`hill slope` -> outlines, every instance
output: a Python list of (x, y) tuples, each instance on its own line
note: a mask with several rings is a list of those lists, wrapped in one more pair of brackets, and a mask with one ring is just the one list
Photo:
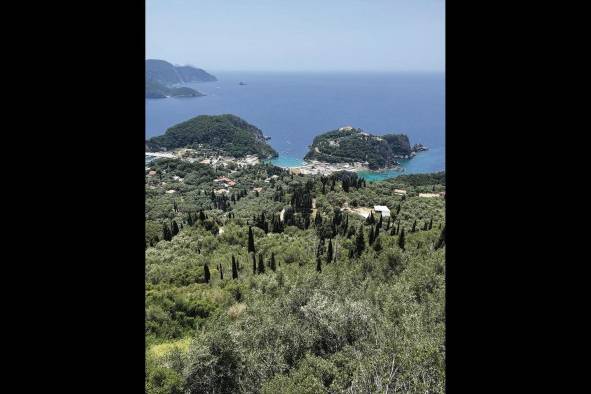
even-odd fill
[(164, 135), (155, 137), (147, 141), (147, 145), (150, 150), (174, 149), (185, 147), (195, 147), (200, 144), (210, 148), (219, 149), (232, 156), (237, 157), (253, 154), (263, 158), (277, 157), (277, 152), (267, 144), (261, 130), (235, 115), (226, 114), (213, 116), (201, 115), (178, 124), (166, 130)]
[(304, 159), (312, 159), (327, 162), (368, 162), (371, 169), (377, 169), (392, 166), (396, 164), (396, 159), (408, 157), (412, 155), (414, 151), (407, 136), (403, 134), (389, 134), (377, 136), (366, 133), (362, 130), (350, 127), (343, 127), (339, 129), (330, 131), (315, 137), (309, 151)]
[[(445, 198), (421, 198), (419, 193), (445, 191), (445, 173), (401, 176), (388, 181), (348, 185), (342, 174), (325, 177), (313, 175), (293, 176), (286, 171), (267, 165), (248, 166), (235, 171), (172, 159), (158, 159), (146, 169), (145, 331), (146, 337), (146, 393), (321, 393), (445, 393), (446, 322)], [(348, 208), (387, 205), (391, 211), (390, 218), (367, 220)], [(216, 195), (217, 183), (212, 180), (223, 175), (237, 182), (228, 195)], [(403, 189), (408, 193), (400, 197), (394, 190)], [(317, 212), (309, 213), (314, 198)]]

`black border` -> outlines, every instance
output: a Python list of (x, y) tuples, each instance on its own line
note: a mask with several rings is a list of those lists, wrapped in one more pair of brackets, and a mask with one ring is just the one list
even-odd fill
[[(43, 44), (34, 50), (28, 71), (42, 74), (41, 91), (44, 100), (18, 114), (9, 114), (20, 124), (10, 132), (25, 138), (17, 147), (34, 145), (40, 157), (26, 175), (33, 198), (20, 200), (14, 213), (32, 210), (31, 219), (24, 220), (27, 232), (16, 234), (23, 244), (20, 249), (33, 264), (22, 264), (24, 273), (4, 276), (22, 289), (37, 290), (34, 301), (14, 303), (33, 321), (23, 324), (15, 317), (17, 330), (45, 345), (25, 354), (39, 356), (40, 378), (27, 380), (45, 387), (70, 387), (80, 390), (139, 392), (144, 391), (144, 253), (143, 244), (144, 218), (144, 115), (145, 2), (138, 0), (109, 4), (90, 4), (83, 8), (64, 10), (63, 6), (41, 16), (36, 37)], [(483, 388), (498, 392), (507, 391), (509, 378), (519, 376), (531, 347), (524, 346), (532, 333), (522, 326), (533, 311), (540, 312), (535, 292), (524, 294), (538, 278), (537, 271), (549, 269), (538, 255), (549, 239), (531, 241), (525, 237), (555, 230), (542, 210), (537, 221), (524, 213), (532, 207), (531, 189), (540, 190), (545, 183), (523, 156), (533, 144), (529, 134), (532, 118), (523, 119), (524, 99), (514, 93), (523, 83), (524, 73), (515, 73), (515, 63), (525, 46), (513, 29), (526, 21), (514, 16), (518, 9), (495, 9), (488, 4), (467, 5), (449, 1), (446, 5), (446, 282), (446, 379), (448, 392)], [(58, 151), (59, 155), (47, 155), (48, 150)], [(9, 162), (10, 168), (24, 160)]]

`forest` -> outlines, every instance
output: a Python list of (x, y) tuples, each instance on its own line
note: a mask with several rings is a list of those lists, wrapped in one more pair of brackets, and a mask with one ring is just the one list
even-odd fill
[[(408, 175), (372, 183), (348, 171), (325, 176), (293, 175), (286, 170), (266, 164), (240, 168), (218, 168), (172, 159), (159, 159), (146, 165), (145, 244), (146, 393), (270, 393), (445, 392), (445, 193), (445, 173)], [(390, 216), (371, 210), (376, 205), (389, 207)], [(364, 208), (371, 212), (366, 218), (360, 214)], [(221, 185), (231, 178), (233, 186)], [(426, 198), (420, 192), (438, 196)]]
[(201, 146), (206, 148), (222, 150), (227, 155), (235, 157), (243, 157), (247, 155), (256, 155), (262, 159), (276, 157), (277, 153), (265, 140), (261, 130), (235, 115), (226, 114), (224, 115), (201, 115), (175, 125), (166, 130), (165, 134), (151, 138), (146, 142), (146, 146), (153, 151), (188, 147), (197, 149)]
[(378, 169), (392, 166), (397, 163), (395, 159), (410, 155), (412, 152), (409, 139), (405, 134), (387, 134), (379, 136), (369, 134), (360, 129), (349, 127), (339, 129), (326, 132), (315, 137), (308, 153), (306, 154), (305, 159), (312, 159), (331, 163), (340, 162), (367, 162), (370, 169)]

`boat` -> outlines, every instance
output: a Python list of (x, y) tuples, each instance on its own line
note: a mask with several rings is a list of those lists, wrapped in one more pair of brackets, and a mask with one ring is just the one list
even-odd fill
[(241, 81), (240, 83), (239, 81), (239, 85), (247, 85), (247, 84)]

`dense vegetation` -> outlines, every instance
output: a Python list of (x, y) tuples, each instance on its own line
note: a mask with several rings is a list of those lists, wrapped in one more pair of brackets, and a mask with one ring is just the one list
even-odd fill
[[(367, 183), (355, 174), (343, 172), (327, 176), (295, 176), (270, 164), (237, 169), (218, 169), (171, 159), (159, 159), (146, 167), (146, 393), (274, 393), (444, 392), (445, 380), (445, 236), (444, 198), (418, 198), (419, 191), (445, 191), (445, 174), (408, 175), (381, 182)], [(388, 205), (393, 216), (385, 218), (372, 214), (366, 219), (344, 208)], [(228, 194), (216, 194), (215, 177), (226, 176), (237, 182)], [(407, 190), (405, 197), (394, 194), (394, 188)]]
[(234, 115), (201, 115), (168, 128), (164, 135), (155, 137), (147, 141), (148, 148), (152, 150), (172, 149), (186, 147), (198, 148), (201, 146), (221, 150), (234, 157), (243, 157), (247, 155), (256, 155), (262, 158), (269, 158), (277, 156), (277, 152), (266, 142), (261, 130)]
[(163, 60), (151, 59), (147, 59), (145, 62), (146, 74), (146, 80), (155, 81), (167, 86), (177, 84), (191, 82), (195, 82), (216, 81), (217, 78), (201, 69), (190, 66), (175, 66), (170, 63)]
[(195, 97), (204, 96), (203, 94), (191, 88), (187, 87), (168, 87), (156, 81), (150, 80), (146, 80), (146, 85), (145, 98), (165, 98), (169, 96), (176, 97)]
[(350, 128), (343, 128), (330, 131), (315, 137), (309, 151), (304, 159), (312, 159), (331, 163), (340, 162), (368, 162), (370, 168), (373, 169), (388, 167), (396, 164), (396, 159), (408, 156), (413, 152), (408, 137), (403, 134), (388, 134), (380, 136), (375, 136), (364, 132), (360, 129)]

